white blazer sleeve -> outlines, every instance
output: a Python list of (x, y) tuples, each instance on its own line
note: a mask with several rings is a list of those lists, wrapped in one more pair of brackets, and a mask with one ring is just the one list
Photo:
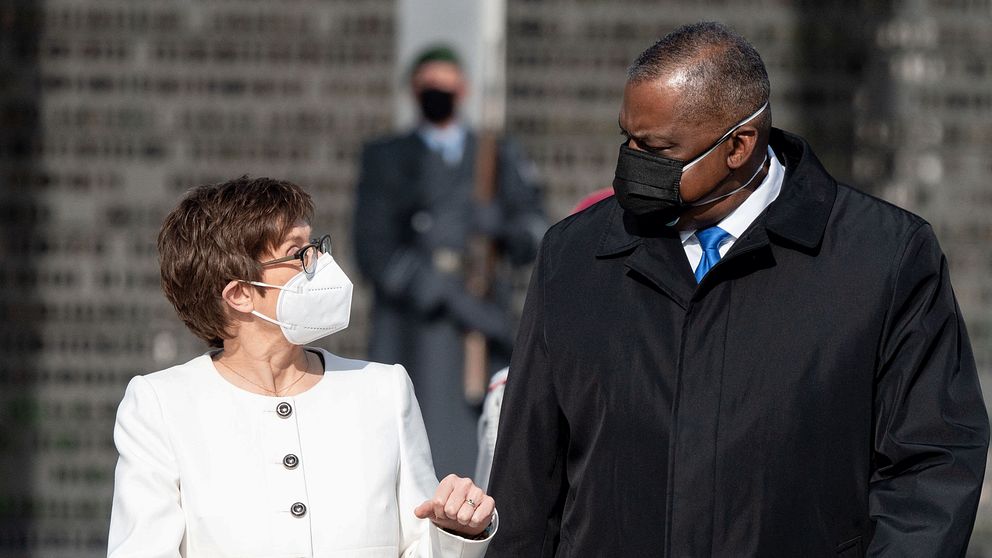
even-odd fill
[(428, 440), (420, 409), (415, 396), (412, 384), (404, 368), (400, 365), (394, 365), (397, 374), (398, 400), (397, 404), (400, 440), (400, 466), (397, 491), (401, 533), (401, 550), (403, 558), (482, 558), (496, 530), (498, 519), (494, 518), (491, 533), (486, 539), (479, 541), (468, 540), (441, 530), (428, 520), (418, 519), (413, 512), (418, 505), (432, 497), (438, 484), (435, 474)]
[(154, 389), (145, 378), (139, 376), (131, 379), (118, 410), (114, 433), (114, 438), (119, 454), (115, 477), (115, 484), (108, 544), (108, 558), (174, 558), (180, 556), (180, 547), (185, 531), (184, 515), (181, 507), (178, 470), (163, 418), (161, 407)]

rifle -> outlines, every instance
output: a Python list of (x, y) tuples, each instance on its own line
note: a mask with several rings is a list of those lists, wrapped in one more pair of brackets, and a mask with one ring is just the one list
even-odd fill
[[(480, 7), (482, 61), (480, 74), (482, 79), (481, 128), (476, 156), (476, 177), (474, 197), (476, 203), (482, 205), (492, 203), (496, 196), (498, 180), (498, 137), (505, 124), (505, 64), (506, 0), (482, 0)], [(489, 379), (488, 362), (488, 349), (485, 336), (478, 331), (467, 332), (465, 339), (464, 395), (467, 402), (474, 405), (481, 404), (486, 394)], [(469, 240), (466, 285), (471, 294), (481, 297), (486, 296), (490, 289), (490, 282), (497, 263), (494, 241), (477, 235)]]
[[(481, 404), (485, 396), (489, 380), (487, 339), (480, 331), (470, 331), (465, 334), (464, 345), (464, 370), (463, 375), (464, 397), (469, 404), (476, 405)], [(468, 258), (466, 281), (466, 288), (470, 294), (482, 299), (489, 294), (491, 282), (497, 263), (497, 254), (494, 240), (476, 233), (469, 241), (467, 254)], [(479, 134), (475, 163), (476, 167), (474, 198), (475, 203), (483, 206), (494, 203), (498, 186), (498, 143), (495, 132), (484, 131)]]

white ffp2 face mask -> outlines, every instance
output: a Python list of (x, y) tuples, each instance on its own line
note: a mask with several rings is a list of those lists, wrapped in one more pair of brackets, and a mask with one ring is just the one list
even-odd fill
[(301, 272), (293, 277), (283, 286), (251, 281), (244, 282), (257, 286), (279, 289), (275, 320), (253, 309), (252, 314), (279, 326), (288, 341), (297, 345), (303, 345), (332, 334), (349, 326), (353, 289), (353, 285), (347, 276), (329, 253), (323, 253), (318, 259), (316, 269), (313, 275), (308, 277), (305, 272)]

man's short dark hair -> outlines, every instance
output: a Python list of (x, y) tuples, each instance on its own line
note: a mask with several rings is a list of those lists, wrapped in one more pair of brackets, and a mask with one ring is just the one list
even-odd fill
[[(714, 22), (700, 22), (679, 27), (659, 40), (638, 56), (628, 70), (627, 77), (629, 83), (639, 83), (667, 77), (677, 73), (684, 79), (684, 97), (678, 108), (683, 119), (694, 124), (715, 119), (729, 126), (756, 111), (769, 99), (770, 87), (766, 69), (760, 55), (748, 41), (725, 25)], [(761, 126), (770, 126), (770, 111), (766, 111), (754, 124)]]

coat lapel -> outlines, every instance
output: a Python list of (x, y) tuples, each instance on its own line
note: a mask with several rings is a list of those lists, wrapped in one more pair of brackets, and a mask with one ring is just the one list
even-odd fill
[(774, 202), (756, 219), (728, 253), (707, 275), (695, 296), (699, 297), (715, 282), (740, 278), (758, 269), (768, 268), (776, 265), (772, 243), (811, 254), (816, 253), (822, 240), (836, 195), (836, 184), (801, 138), (774, 128), (770, 138), (772, 149), (785, 158), (786, 171), (781, 192)]
[[(731, 250), (704, 279), (703, 287), (715, 281), (740, 277), (754, 270), (775, 265), (771, 244), (776, 243), (813, 254), (818, 250), (836, 197), (836, 183), (829, 175), (804, 141), (799, 137), (773, 128), (770, 139), (773, 150), (785, 158), (786, 172), (781, 194), (735, 244)], [(624, 257), (627, 269), (645, 279), (685, 309), (694, 296), (701, 296), (707, 289), (698, 289), (678, 234), (671, 228), (634, 219), (615, 203), (600, 241), (597, 258)]]
[(784, 156), (786, 169), (782, 191), (779, 196), (768, 208), (763, 224), (778, 239), (785, 240), (806, 251), (815, 251), (820, 245), (833, 207), (837, 192), (837, 183), (823, 167), (806, 142), (797, 136), (772, 128), (770, 143), (774, 151)]
[(624, 264), (628, 271), (628, 275), (635, 274), (643, 278), (682, 307), (686, 308), (696, 286), (696, 283), (677, 232), (670, 228), (637, 222), (616, 204), (612, 210), (597, 253), (597, 258), (625, 257)]

